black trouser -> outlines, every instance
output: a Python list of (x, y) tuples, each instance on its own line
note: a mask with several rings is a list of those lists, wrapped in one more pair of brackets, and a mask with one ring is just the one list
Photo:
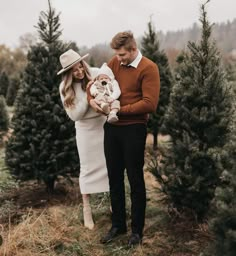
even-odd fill
[(125, 197), (124, 174), (124, 170), (126, 169), (131, 191), (131, 227), (133, 233), (138, 233), (142, 236), (145, 218), (146, 198), (146, 193), (143, 170), (144, 162), (144, 154), (146, 138), (146, 124), (137, 124), (122, 126), (118, 126), (105, 123), (104, 128), (105, 133), (104, 138), (104, 146), (109, 179), (112, 211), (112, 226), (117, 227), (123, 230), (126, 230), (126, 220)]

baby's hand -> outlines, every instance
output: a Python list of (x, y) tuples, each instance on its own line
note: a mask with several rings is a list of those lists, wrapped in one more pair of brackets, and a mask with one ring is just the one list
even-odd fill
[(96, 87), (93, 87), (93, 84), (90, 89), (90, 92), (92, 96), (96, 97), (98, 94), (99, 93)]
[(99, 93), (97, 89), (94, 91), (94, 97), (96, 97)]
[(112, 97), (108, 97), (108, 103), (112, 103), (114, 100)]

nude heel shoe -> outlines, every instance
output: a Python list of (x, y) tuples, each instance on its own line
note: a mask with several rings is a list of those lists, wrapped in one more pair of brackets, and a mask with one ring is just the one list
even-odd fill
[(86, 227), (91, 230), (94, 228), (94, 223), (93, 221), (91, 207), (89, 206), (85, 206), (83, 209), (84, 225)]

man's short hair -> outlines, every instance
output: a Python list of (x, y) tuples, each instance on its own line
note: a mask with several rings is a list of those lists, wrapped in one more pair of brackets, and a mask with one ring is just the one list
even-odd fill
[(115, 50), (120, 49), (122, 47), (123, 47), (127, 50), (130, 51), (137, 48), (137, 45), (132, 32), (130, 31), (123, 31), (125, 32), (120, 32), (115, 35), (112, 40), (110, 44), (111, 48)]

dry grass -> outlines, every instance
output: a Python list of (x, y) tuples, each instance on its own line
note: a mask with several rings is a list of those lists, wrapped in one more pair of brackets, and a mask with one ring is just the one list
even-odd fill
[[(92, 199), (92, 206), (94, 214), (95, 224), (95, 229), (91, 231), (83, 227), (82, 210), (80, 201), (71, 201), (66, 203), (65, 199), (52, 201), (43, 207), (20, 209), (24, 214), (17, 219), (12, 220), (10, 216), (8, 222), (2, 225), (3, 230), (1, 231), (4, 241), (0, 249), (0, 256), (34, 256), (41, 255), (50, 256), (59, 255), (72, 256), (76, 255), (93, 256), (127, 255), (140, 256), (152, 256), (156, 255), (165, 256), (190, 256), (199, 255), (203, 245), (206, 245), (209, 238), (207, 225), (198, 225), (195, 223), (184, 219), (172, 220), (168, 213), (165, 205), (162, 200), (163, 196), (156, 191), (158, 185), (149, 172), (145, 173), (147, 184), (147, 195), (148, 201), (147, 206), (143, 245), (132, 249), (127, 248), (127, 242), (129, 233), (121, 236), (113, 243), (104, 246), (99, 243), (100, 237), (110, 228), (110, 216), (108, 194), (94, 195)], [(127, 214), (128, 220), (130, 217), (130, 211), (128, 210)], [(127, 199), (128, 208), (130, 203)], [(130, 229), (130, 220), (128, 224)]]
[[(0, 220), (0, 234), (3, 238), (3, 243), (0, 247), (0, 256), (54, 256), (58, 255), (69, 256), (123, 256), (127, 255), (132, 256), (199, 256), (206, 246), (210, 238), (207, 224), (198, 224), (193, 220), (188, 219), (184, 216), (172, 216), (168, 211), (164, 195), (159, 192), (159, 185), (153, 176), (150, 172), (145, 171), (145, 175), (147, 192), (147, 198), (146, 221), (144, 233), (143, 245), (131, 249), (126, 247), (129, 233), (119, 237), (112, 243), (105, 246), (99, 243), (100, 238), (110, 227), (109, 195), (107, 193), (94, 195), (91, 202), (94, 215), (95, 227), (92, 231), (84, 228), (83, 224), (81, 200), (79, 193), (77, 181), (75, 179), (75, 185), (72, 186), (62, 179), (57, 185), (55, 193), (52, 197), (48, 197), (42, 184), (30, 183), (26, 183), (5, 194), (0, 194), (0, 201), (12, 199), (15, 206), (15, 208), (9, 211), (7, 218)], [(127, 211), (128, 229), (130, 233), (130, 212), (129, 187), (126, 182), (127, 204)]]

